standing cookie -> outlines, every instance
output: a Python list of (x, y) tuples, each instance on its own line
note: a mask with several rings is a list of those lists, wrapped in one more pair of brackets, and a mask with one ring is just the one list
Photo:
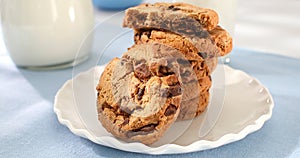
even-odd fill
[(182, 55), (175, 49), (156, 42), (151, 44), (143, 44), (134, 46), (119, 59), (117, 58), (111, 61), (106, 67), (99, 81), (97, 88), (98, 94), (97, 106), (99, 120), (106, 129), (115, 136), (125, 141), (137, 141), (146, 144), (151, 144), (159, 139), (176, 119), (180, 111), (180, 104), (182, 96), (182, 82), (179, 74), (180, 68), (180, 64), (176, 61), (181, 60)]

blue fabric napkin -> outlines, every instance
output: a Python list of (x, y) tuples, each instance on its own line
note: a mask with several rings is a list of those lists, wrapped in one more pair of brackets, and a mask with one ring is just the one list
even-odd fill
[[(154, 156), (125, 152), (95, 144), (90, 141), (73, 134), (64, 126), (59, 123), (56, 116), (53, 111), (53, 103), (55, 94), (65, 81), (72, 77), (72, 68), (62, 70), (50, 71), (33, 71), (16, 68), (8, 56), (0, 56), (0, 133), (0, 157), (89, 157), (150, 157)], [(300, 60), (282, 56), (267, 54), (250, 50), (236, 49), (232, 52), (230, 66), (236, 69), (242, 70), (261, 81), (270, 91), (275, 101), (275, 105), (272, 118), (258, 131), (249, 135), (243, 140), (219, 147), (219, 148), (199, 152), (177, 155), (163, 155), (159, 157), (243, 157), (300, 157), (300, 95), (299, 91), (300, 87)], [(78, 66), (78, 68), (85, 67), (86, 63)], [(93, 62), (91, 58), (88, 62)]]

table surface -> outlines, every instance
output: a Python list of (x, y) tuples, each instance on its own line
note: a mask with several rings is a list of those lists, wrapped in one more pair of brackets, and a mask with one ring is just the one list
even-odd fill
[[(251, 1), (239, 0), (237, 15), (237, 20), (235, 36), (235, 48), (231, 56), (231, 67), (242, 70), (261, 81), (270, 91), (274, 99), (275, 105), (272, 118), (260, 130), (249, 135), (242, 140), (210, 150), (179, 155), (164, 155), (160, 157), (296, 157), (300, 157), (300, 109), (299, 105), (300, 99), (299, 86), (300, 76), (300, 54), (299, 50), (300, 34), (300, 1), (296, 0), (290, 0), (288, 4), (283, 0), (266, 0), (262, 1), (256, 0)], [(126, 152), (113, 149), (98, 145), (72, 134), (68, 129), (59, 123), (53, 111), (53, 103), (56, 92), (68, 79), (72, 78), (72, 68), (52, 71), (34, 71), (17, 68), (10, 59), (4, 45), (2, 37), (0, 39), (0, 92), (0, 157), (121, 157), (151, 157), (153, 156)], [(117, 12), (100, 11), (95, 9), (96, 21), (100, 22)], [(78, 68), (84, 67), (89, 63), (93, 62), (91, 57), (86, 63), (78, 66)]]

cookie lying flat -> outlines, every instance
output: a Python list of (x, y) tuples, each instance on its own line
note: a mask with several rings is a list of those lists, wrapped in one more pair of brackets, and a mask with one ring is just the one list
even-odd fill
[(135, 30), (134, 35), (134, 39), (135, 43), (139, 44), (153, 42), (157, 42), (162, 43), (175, 48), (179, 50), (192, 65), (194, 65), (194, 70), (196, 74), (199, 79), (208, 75), (212, 73), (212, 72), (215, 68), (217, 64), (217, 57), (213, 55), (211, 54), (214, 54), (210, 52), (216, 52), (216, 49), (218, 49), (215, 45), (211, 43), (210, 39), (201, 39), (200, 38), (198, 42), (195, 43), (199, 46), (197, 47), (191, 42), (189, 38), (186, 38), (181, 36), (167, 31), (153, 30), (146, 30), (143, 29), (139, 30)]
[(151, 29), (151, 28), (169, 31), (180, 35), (186, 37), (193, 38), (197, 37), (198, 38), (209, 38), (209, 34), (207, 30), (193, 17), (180, 10), (174, 10), (174, 6), (168, 7), (163, 5), (149, 4), (143, 4), (136, 7), (133, 7), (126, 10), (124, 20), (122, 26), (137, 29)]
[(180, 111), (180, 104), (182, 96), (181, 83), (179, 72), (179, 65), (176, 61), (181, 57), (178, 57), (178, 50), (161, 44), (145, 44), (132, 47), (129, 51), (125, 53), (121, 59), (116, 58), (107, 65), (99, 81), (97, 88), (98, 93), (97, 102), (98, 118), (106, 130), (122, 140), (130, 142), (135, 141), (147, 144), (151, 144), (159, 139), (176, 119)]
[[(136, 7), (133, 7), (126, 10), (126, 14), (123, 22), (123, 26), (131, 28), (138, 30), (143, 30), (153, 29), (171, 32), (190, 39), (190, 42), (198, 48), (199, 52), (203, 52), (198, 45), (203, 43), (202, 39), (209, 39), (213, 41), (212, 44), (216, 44), (218, 46), (218, 50), (216, 51), (211, 50), (210, 55), (224, 56), (230, 52), (232, 48), (232, 38), (227, 31), (222, 28), (218, 25), (218, 16), (216, 12), (212, 10), (198, 7), (185, 3), (165, 3), (161, 3), (149, 4), (143, 4)], [(205, 43), (211, 43), (206, 41)]]
[[(164, 39), (164, 40), (168, 39), (170, 41), (174, 41), (174, 43), (182, 45), (181, 46), (181, 48), (185, 48), (182, 46), (186, 46), (185, 51), (187, 52), (191, 51), (195, 51), (196, 47), (193, 48), (192, 45), (195, 45), (187, 38), (185, 38), (181, 36), (168, 31), (161, 31), (153, 29), (135, 29), (134, 32), (134, 38), (136, 42), (140, 40), (142, 41)], [(211, 31), (209, 31), (209, 32), (211, 39), (212, 39), (219, 50), (218, 52), (219, 52), (217, 56), (223, 56), (231, 52), (233, 46), (232, 39), (228, 32), (221, 27), (219, 26), (218, 26)], [(203, 42), (203, 39), (197, 42), (199, 43)], [(191, 58), (196, 58), (194, 57), (193, 57), (190, 53)], [(197, 51), (201, 53), (201, 50)], [(210, 53), (204, 53), (207, 54), (212, 54)], [(204, 42), (207, 43), (211, 43), (209, 42)]]
[(198, 97), (204, 92), (208, 91), (210, 88), (212, 84), (211, 78), (212, 77), (208, 76), (197, 81), (193, 81), (188, 83), (182, 83), (182, 88), (183, 92), (182, 97), (182, 101), (184, 101), (192, 99)]
[(176, 121), (179, 121), (192, 119), (194, 118), (203, 112), (207, 107), (209, 103), (209, 98), (210, 94), (208, 89), (207, 91), (202, 91), (199, 97), (193, 98), (189, 100), (182, 101), (181, 104), (180, 114), (178, 116)]
[(219, 56), (223, 56), (231, 52), (233, 45), (232, 37), (230, 36), (228, 32), (221, 27), (219, 26), (217, 26), (217, 27), (210, 31), (209, 32), (209, 33), (211, 37), (214, 41), (217, 46), (220, 50), (218, 51), (220, 52)]
[(124, 19), (123, 26), (131, 28), (158, 28), (171, 31), (176, 31), (180, 34), (184, 34), (188, 35), (191, 34), (207, 36), (207, 32), (202, 30), (211, 30), (216, 27), (219, 21), (218, 15), (215, 11), (208, 9), (197, 7), (189, 4), (183, 3), (156, 3), (154, 4), (142, 4), (138, 6), (130, 8), (126, 10)]
[(209, 90), (212, 84), (212, 82), (210, 76), (207, 76), (200, 80), (188, 83), (183, 83), (182, 86), (183, 93), (180, 108), (180, 112), (177, 121), (192, 119), (197, 116), (202, 112), (204, 111), (207, 106), (209, 102)]

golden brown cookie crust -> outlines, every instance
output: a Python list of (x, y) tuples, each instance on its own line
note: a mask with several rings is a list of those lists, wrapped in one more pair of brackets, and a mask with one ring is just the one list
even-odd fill
[(217, 26), (217, 27), (210, 31), (209, 32), (210, 35), (213, 40), (219, 49), (220, 55), (218, 56), (222, 56), (226, 55), (231, 52), (233, 45), (233, 40), (232, 38), (227, 31), (222, 28), (221, 26)]

